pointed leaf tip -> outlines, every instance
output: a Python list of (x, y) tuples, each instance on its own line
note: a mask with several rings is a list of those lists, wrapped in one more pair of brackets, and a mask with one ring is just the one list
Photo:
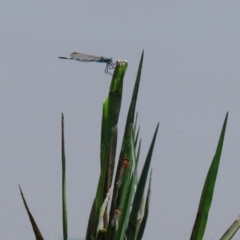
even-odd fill
[(228, 113), (227, 111), (224, 121), (224, 125), (228, 124), (227, 123), (228, 117)]
[(155, 132), (157, 132), (159, 127), (159, 123), (160, 124), (158, 121)]

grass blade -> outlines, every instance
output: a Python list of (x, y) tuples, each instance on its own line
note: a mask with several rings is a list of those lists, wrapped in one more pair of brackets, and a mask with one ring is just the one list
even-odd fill
[(133, 128), (134, 136), (136, 135), (136, 130), (138, 117), (138, 113), (137, 111), (136, 115)]
[[(118, 61), (115, 69), (110, 87), (108, 98), (106, 100), (103, 105), (102, 127), (101, 134), (101, 171), (98, 184), (95, 200), (95, 207), (92, 209), (89, 221), (92, 225), (88, 225), (87, 233), (94, 234), (91, 236), (87, 234), (86, 240), (91, 240), (96, 238), (97, 230), (98, 223), (99, 219), (100, 210), (103, 203), (106, 195), (111, 185), (113, 173), (114, 164), (115, 160), (115, 156), (117, 141), (117, 126), (121, 104), (122, 94), (123, 79), (128, 65), (128, 63), (124, 61)], [(106, 222), (104, 225), (106, 226)]]
[[(142, 52), (136, 79), (133, 91), (131, 102), (129, 108), (128, 113), (123, 140), (120, 154), (117, 168), (115, 182), (115, 186), (118, 181), (122, 166), (122, 162), (124, 158), (126, 158), (130, 159), (130, 164), (131, 172), (134, 167), (133, 163), (136, 159), (132, 160), (136, 153), (132, 154), (134, 150), (135, 153), (135, 147), (133, 143), (133, 150), (131, 142), (133, 129), (133, 128), (135, 112), (137, 97), (140, 83), (142, 67), (144, 55), (144, 52)], [(114, 210), (117, 205), (118, 205), (117, 201), (118, 197), (118, 188), (114, 187), (113, 195), (112, 200), (110, 212), (110, 220), (113, 219), (114, 215)], [(113, 240), (113, 235), (112, 228), (111, 228), (109, 229), (108, 230), (107, 239), (109, 240)], [(126, 178), (129, 178), (129, 174), (128, 172), (128, 177)], [(126, 185), (125, 188), (127, 188)]]
[(152, 142), (149, 149), (147, 157), (145, 161), (144, 165), (139, 181), (134, 199), (132, 206), (132, 209), (129, 222), (128, 228), (126, 232), (127, 238), (129, 240), (133, 240), (135, 236), (136, 232), (137, 223), (138, 213), (142, 202), (145, 186), (149, 169), (151, 161), (153, 149), (154, 149), (155, 142), (159, 126), (159, 124), (158, 123), (153, 137)]
[(124, 219), (122, 219), (122, 229), (121, 238), (118, 239), (125, 239), (125, 235), (129, 220), (130, 212), (132, 205), (133, 198), (135, 194), (137, 188), (138, 182), (137, 169), (138, 165), (138, 161), (140, 153), (141, 145), (141, 139), (140, 139), (137, 153), (135, 162), (135, 166), (131, 179), (129, 189), (129, 191), (127, 195), (126, 203), (123, 210), (122, 214), (124, 217)]
[(143, 60), (144, 56), (144, 51), (142, 51), (142, 53), (140, 61), (138, 70), (137, 75), (133, 92), (132, 97), (131, 104), (128, 113), (127, 120), (127, 124), (125, 125), (131, 124), (129, 123), (133, 124), (134, 120), (135, 111), (137, 99), (140, 82), (142, 69)]
[(135, 148), (136, 148), (138, 141), (139, 134), (140, 130), (140, 126), (139, 126), (136, 134), (135, 141)]
[(235, 234), (239, 228), (240, 226), (240, 214), (238, 217), (229, 228), (224, 234), (221, 238), (220, 240), (228, 240), (232, 239), (232, 238)]
[(150, 197), (151, 191), (151, 183), (152, 175), (152, 171), (151, 169), (149, 181), (149, 185), (147, 194), (146, 201), (144, 209), (144, 214), (140, 225), (139, 232), (138, 232), (136, 240), (141, 240), (144, 233), (145, 228), (148, 216), (149, 210)]
[(31, 223), (36, 239), (37, 240), (44, 240), (44, 238), (43, 238), (41, 233), (31, 213), (28, 207), (27, 203), (25, 199), (22, 191), (20, 185), (19, 186), (20, 191), (22, 198), (23, 202), (25, 207)]
[(227, 113), (225, 118), (220, 136), (216, 151), (210, 167), (206, 178), (201, 197), (200, 201), (196, 218), (192, 232), (191, 238), (189, 239), (194, 240), (202, 240), (205, 230), (207, 222), (208, 217), (208, 213), (211, 205), (214, 189), (220, 160), (224, 139), (227, 122), (228, 117), (228, 113)]
[(66, 240), (68, 239), (68, 233), (67, 216), (67, 210), (66, 193), (66, 166), (65, 149), (64, 131), (64, 116), (62, 112), (62, 117), (61, 126), (62, 134), (61, 145), (62, 151), (62, 212), (63, 230), (63, 239)]
[(122, 187), (119, 189), (116, 203), (122, 208), (122, 216), (119, 221), (119, 229), (116, 234), (116, 239), (123, 239), (123, 234), (126, 234), (125, 233), (129, 219), (131, 205), (135, 191), (134, 188), (136, 179), (133, 177), (136, 175), (137, 167), (137, 158), (135, 149), (134, 138), (134, 132), (133, 128), (131, 128), (132, 132), (131, 136), (130, 141), (128, 139), (128, 144), (125, 142), (126, 145), (130, 144), (129, 145), (129, 151), (127, 154), (128, 157), (129, 155), (130, 163), (126, 172), (123, 180)]

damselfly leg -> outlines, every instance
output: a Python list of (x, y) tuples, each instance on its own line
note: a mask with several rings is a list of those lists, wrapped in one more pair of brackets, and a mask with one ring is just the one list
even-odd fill
[(105, 70), (105, 73), (112, 76), (114, 74), (108, 71), (114, 69), (115, 69), (116, 65), (117, 64), (112, 61), (112, 60), (108, 62), (107, 62)]

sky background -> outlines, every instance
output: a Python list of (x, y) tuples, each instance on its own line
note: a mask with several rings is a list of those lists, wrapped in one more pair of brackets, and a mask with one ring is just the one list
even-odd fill
[[(18, 188), (20, 183), (29, 206), (41, 231), (46, 238), (62, 236), (61, 207), (61, 168), (60, 129), (61, 111), (65, 116), (65, 126), (67, 170), (68, 219), (69, 237), (78, 237), (86, 231), (88, 219), (99, 176), (99, 154), (102, 105), (107, 96), (111, 77), (103, 73), (106, 65), (95, 63), (82, 63), (57, 59), (61, 55), (66, 56), (73, 51), (127, 60), (129, 64), (124, 81), (122, 105), (119, 122), (119, 145), (120, 145), (130, 99), (142, 50), (145, 49), (145, 54), (137, 108), (139, 115), (138, 121), (141, 126), (140, 135), (142, 139), (141, 162), (145, 159), (157, 122), (161, 122), (152, 161), (153, 175), (150, 211), (144, 239), (165, 239), (188, 240), (195, 218), (204, 181), (216, 148), (225, 115), (229, 110), (229, 118), (214, 196), (204, 239), (218, 240), (240, 213), (240, 107), (240, 66), (240, 16), (239, 12), (240, 1), (147, 1), (143, 2), (83, 1), (19, 1), (13, 0), (0, 2), (0, 112), (0, 162), (0, 238), (7, 240), (33, 240), (34, 236)], [(240, 235), (238, 232), (233, 239), (238, 239)]]

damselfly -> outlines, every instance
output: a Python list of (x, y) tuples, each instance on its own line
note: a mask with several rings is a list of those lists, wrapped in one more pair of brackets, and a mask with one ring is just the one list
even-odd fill
[(113, 74), (108, 71), (114, 69), (116, 67), (116, 63), (113, 62), (112, 58), (109, 58), (101, 56), (102, 57), (97, 56), (89, 55), (81, 53), (75, 52), (72, 53), (68, 56), (70, 57), (65, 57), (59, 56), (60, 59), (64, 59), (75, 60), (83, 62), (93, 62), (106, 63), (105, 73), (111, 75)]
[(128, 158), (123, 158), (122, 160), (121, 167), (117, 183), (116, 182), (117, 188), (120, 188), (122, 181), (125, 170), (128, 166), (130, 161)]
[(117, 206), (114, 210), (114, 216), (112, 221), (111, 222), (112, 227), (115, 227), (117, 232), (118, 226), (118, 221), (121, 214), (121, 209), (118, 207)]

